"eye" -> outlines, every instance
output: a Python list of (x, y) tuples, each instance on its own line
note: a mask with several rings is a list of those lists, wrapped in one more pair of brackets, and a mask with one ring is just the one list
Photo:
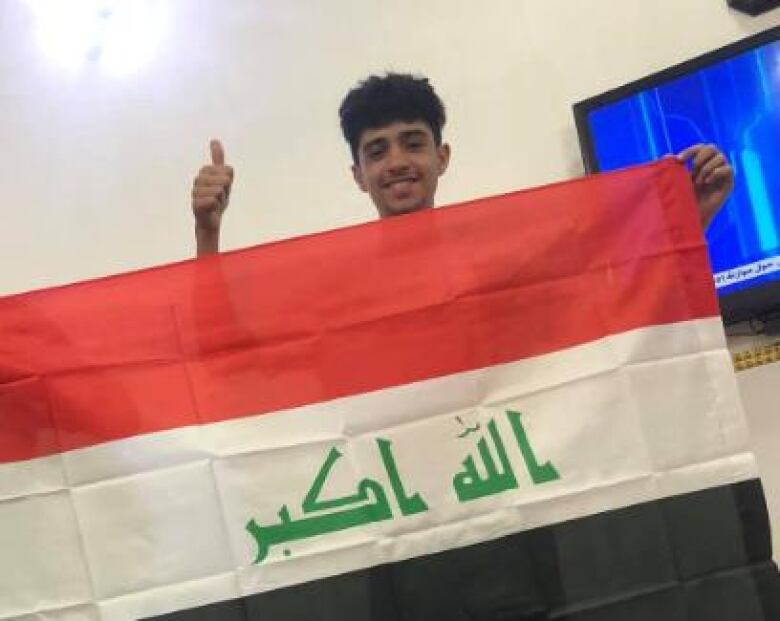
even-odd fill
[(373, 160), (377, 160), (382, 157), (386, 150), (385, 145), (380, 144), (369, 146), (366, 150), (366, 155), (368, 159)]
[(426, 148), (428, 142), (425, 135), (415, 132), (414, 134), (410, 135), (404, 137), (403, 144), (405, 149), (412, 151), (418, 151), (422, 150)]

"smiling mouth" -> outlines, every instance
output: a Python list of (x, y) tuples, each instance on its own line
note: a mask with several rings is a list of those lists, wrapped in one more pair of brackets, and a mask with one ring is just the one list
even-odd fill
[(419, 180), (417, 178), (407, 177), (402, 178), (394, 179), (385, 183), (384, 186), (386, 188), (391, 188), (400, 184), (407, 183), (413, 183)]

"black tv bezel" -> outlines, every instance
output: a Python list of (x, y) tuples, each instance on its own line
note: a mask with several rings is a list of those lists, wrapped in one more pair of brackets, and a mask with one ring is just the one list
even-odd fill
[[(600, 172), (588, 123), (588, 114), (596, 108), (613, 103), (644, 90), (658, 86), (754, 49), (780, 40), (780, 26), (775, 26), (735, 42), (685, 61), (574, 104), (573, 111), (585, 171), (589, 174)], [(719, 304), (724, 321), (727, 325), (750, 320), (777, 313), (780, 309), (780, 281), (773, 281), (723, 295), (719, 295)]]

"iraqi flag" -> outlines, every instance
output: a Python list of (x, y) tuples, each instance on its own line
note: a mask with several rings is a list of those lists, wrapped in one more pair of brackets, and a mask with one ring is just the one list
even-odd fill
[(0, 618), (4, 621), (252, 620), (457, 621), (575, 620), (774, 621), (780, 618), (778, 575), (771, 559), (768, 520), (727, 351), (692, 192), (683, 166), (667, 161), (633, 170), (520, 192), (151, 270), (0, 299)]

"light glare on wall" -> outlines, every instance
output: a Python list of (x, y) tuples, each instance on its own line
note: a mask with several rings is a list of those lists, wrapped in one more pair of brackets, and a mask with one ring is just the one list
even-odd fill
[(71, 70), (77, 70), (96, 65), (102, 73), (115, 76), (122, 76), (134, 73), (149, 63), (159, 48), (164, 32), (164, 21), (160, 3), (150, 0), (27, 0), (34, 15), (38, 41), (44, 54), (56, 65)]

